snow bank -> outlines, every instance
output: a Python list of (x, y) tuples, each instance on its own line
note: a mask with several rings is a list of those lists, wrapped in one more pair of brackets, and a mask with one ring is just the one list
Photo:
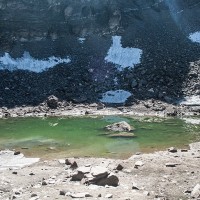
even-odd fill
[(123, 48), (121, 42), (121, 36), (114, 36), (112, 37), (113, 43), (108, 52), (106, 58), (105, 56), (105, 61), (113, 63), (119, 65), (118, 69), (121, 71), (122, 70), (127, 67), (134, 67), (135, 65), (140, 63), (142, 52), (142, 50), (137, 48), (132, 48), (126, 47), (128, 48)]
[(69, 63), (70, 61), (70, 59), (69, 58), (63, 59), (62, 58), (53, 56), (46, 59), (41, 60), (33, 58), (28, 52), (24, 52), (23, 56), (20, 58), (13, 59), (8, 53), (5, 53), (5, 55), (1, 57), (0, 58), (0, 70), (4, 70), (7, 69), (11, 71), (18, 70), (26, 70), (38, 73), (42, 72), (50, 68), (52, 68), (58, 64), (65, 63)]
[(200, 31), (198, 32), (192, 33), (189, 35), (189, 39), (193, 42), (200, 43)]
[(130, 92), (123, 90), (118, 90), (114, 91), (107, 91), (107, 92), (103, 94), (102, 99), (100, 101), (104, 103), (125, 103), (125, 102), (132, 94)]

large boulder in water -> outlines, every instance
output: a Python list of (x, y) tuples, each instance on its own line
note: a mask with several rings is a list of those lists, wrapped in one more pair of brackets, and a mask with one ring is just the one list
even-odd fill
[(121, 122), (114, 123), (106, 126), (105, 129), (109, 131), (120, 132), (130, 132), (134, 130), (134, 128), (126, 122), (125, 121), (121, 121)]

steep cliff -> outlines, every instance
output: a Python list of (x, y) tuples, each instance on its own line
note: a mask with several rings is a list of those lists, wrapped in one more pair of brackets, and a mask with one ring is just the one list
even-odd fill
[(109, 101), (109, 90), (113, 97), (117, 92), (123, 95), (125, 91), (140, 99), (156, 98), (171, 102), (182, 96), (200, 95), (200, 79), (199, 62), (194, 62), (200, 60), (200, 0), (194, 0), (78, 0), (0, 0), (0, 92), (0, 106), (11, 106), (25, 104), (38, 104), (52, 94), (69, 101), (81, 102), (105, 100)]

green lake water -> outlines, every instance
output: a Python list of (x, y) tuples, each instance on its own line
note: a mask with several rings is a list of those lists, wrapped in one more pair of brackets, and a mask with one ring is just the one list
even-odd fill
[[(20, 151), (29, 156), (39, 157), (47, 159), (50, 158), (60, 158), (72, 156), (78, 156), (82, 157), (86, 156), (120, 158), (127, 158), (137, 152), (152, 152), (158, 150), (163, 150), (172, 146), (186, 148), (189, 143), (197, 141), (200, 141), (200, 126), (185, 123), (182, 119), (138, 118), (113, 116), (101, 117), (69, 118), (22, 118), (0, 119), (0, 149), (15, 149)], [(105, 135), (106, 131), (104, 129), (105, 125), (120, 121), (126, 121), (134, 127), (136, 137), (132, 138), (110, 138)]]

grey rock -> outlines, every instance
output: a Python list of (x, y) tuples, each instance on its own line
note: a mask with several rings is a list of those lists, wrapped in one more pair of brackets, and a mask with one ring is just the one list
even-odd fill
[(177, 152), (177, 149), (174, 147), (170, 147), (169, 149), (168, 147), (168, 152), (175, 153)]
[(56, 109), (58, 106), (58, 98), (52, 95), (48, 97), (46, 102), (47, 102), (48, 107), (52, 109)]
[(123, 121), (109, 125), (106, 126), (105, 129), (110, 131), (119, 132), (129, 132), (134, 130), (133, 127), (130, 126), (127, 122)]
[(198, 199), (196, 198), (200, 198), (200, 184), (197, 184), (193, 189), (191, 195), (192, 197)]
[(137, 184), (138, 183), (133, 182), (132, 185), (132, 189), (135, 190), (139, 190), (139, 188)]

